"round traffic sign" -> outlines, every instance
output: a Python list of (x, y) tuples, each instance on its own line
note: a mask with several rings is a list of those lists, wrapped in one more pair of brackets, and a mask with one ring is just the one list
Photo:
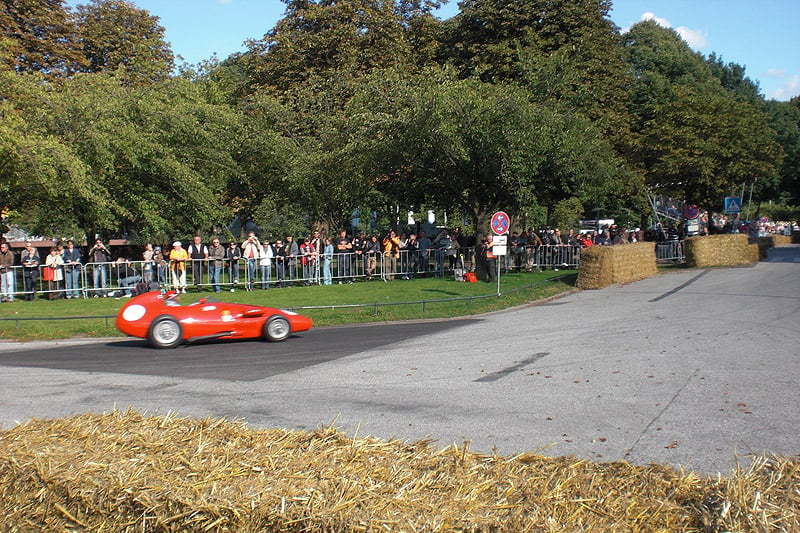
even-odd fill
[(695, 205), (687, 205), (685, 208), (684, 213), (686, 218), (689, 219), (694, 219), (698, 217), (699, 211), (698, 207)]
[(491, 228), (493, 232), (497, 235), (502, 235), (508, 233), (510, 226), (510, 220), (507, 214), (502, 211), (498, 211), (492, 216), (491, 223)]

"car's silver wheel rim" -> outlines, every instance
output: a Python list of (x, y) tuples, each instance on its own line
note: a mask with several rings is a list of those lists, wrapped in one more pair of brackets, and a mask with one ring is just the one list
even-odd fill
[(163, 320), (155, 325), (153, 332), (153, 338), (157, 343), (167, 345), (176, 341), (179, 337), (180, 333), (180, 329), (177, 323), (170, 320)]
[(280, 319), (274, 319), (269, 322), (267, 326), (268, 335), (272, 339), (278, 340), (286, 337), (289, 333), (289, 325), (287, 320), (278, 318)]

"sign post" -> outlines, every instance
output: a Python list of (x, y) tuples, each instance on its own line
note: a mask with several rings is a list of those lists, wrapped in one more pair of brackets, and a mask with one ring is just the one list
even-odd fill
[[(494, 234), (492, 251), (495, 256), (504, 258), (507, 253), (507, 235), (510, 228), (510, 220), (507, 214), (502, 211), (495, 212), (491, 219), (491, 229)], [(496, 290), (497, 296), (500, 296), (500, 261), (496, 259), (496, 272), (497, 288)]]

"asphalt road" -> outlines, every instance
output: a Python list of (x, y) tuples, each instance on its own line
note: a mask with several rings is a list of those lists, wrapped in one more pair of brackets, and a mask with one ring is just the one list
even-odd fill
[(54, 417), (132, 407), (147, 412), (243, 419), (253, 426), (311, 429), (333, 422), (345, 432), (414, 440), (431, 437), (441, 446), (470, 440), (472, 449), (506, 455), (537, 450), (550, 455), (572, 454), (597, 461), (627, 460), (639, 464), (659, 462), (702, 472), (726, 472), (753, 453), (800, 454), (800, 245), (772, 249), (769, 260), (746, 268), (673, 271), (636, 283), (594, 291), (577, 292), (551, 302), (475, 318), (440, 321), (313, 329), (276, 344), (253, 341), (204, 344), (158, 351), (137, 340), (67, 341), (51, 343), (0, 343), (0, 428), (31, 417)]

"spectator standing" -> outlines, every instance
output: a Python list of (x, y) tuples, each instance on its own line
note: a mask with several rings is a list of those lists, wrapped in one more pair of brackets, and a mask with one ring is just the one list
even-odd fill
[(397, 270), (397, 261), (399, 257), (401, 245), (400, 238), (394, 230), (390, 230), (389, 234), (383, 239), (384, 263), (384, 269), (385, 279), (389, 281), (394, 280), (394, 276)]
[(442, 277), (444, 270), (444, 259), (450, 246), (451, 242), (450, 236), (448, 231), (444, 228), (437, 236), (434, 241), (435, 269), (435, 277)]
[(161, 246), (155, 246), (153, 250), (153, 261), (155, 265), (157, 277), (156, 281), (161, 285), (166, 285), (168, 282), (168, 263), (162, 251)]
[(412, 279), (414, 273), (418, 271), (419, 262), (418, 253), (418, 247), (419, 245), (416, 234), (412, 233), (409, 237), (401, 251), (401, 267), (403, 271), (402, 279)]
[(303, 269), (303, 285), (308, 286), (315, 282), (316, 257), (317, 251), (313, 246), (311, 240), (311, 236), (299, 246), (299, 252), (301, 256), (301, 261)]
[(54, 300), (60, 298), (62, 295), (61, 291), (63, 278), (63, 268), (64, 264), (63, 257), (60, 255), (57, 247), (51, 247), (50, 251), (45, 260), (45, 268), (49, 270), (46, 277), (48, 282), (48, 300)]
[(189, 258), (188, 252), (182, 248), (182, 243), (176, 240), (173, 244), (173, 248), (169, 256), (171, 273), (172, 275), (172, 287), (179, 293), (186, 293), (186, 262)]
[(149, 284), (153, 281), (154, 275), (154, 264), (153, 257), (154, 257), (153, 244), (147, 243), (142, 254), (142, 274), (143, 282)]
[(25, 297), (26, 302), (35, 300), (36, 287), (39, 272), (38, 269), (41, 261), (37, 249), (33, 247), (31, 242), (26, 242), (25, 248), (21, 254), (21, 262), (23, 269), (23, 274)]
[(268, 289), (271, 280), (272, 266), (272, 262), (275, 254), (273, 246), (268, 242), (263, 243), (262, 247), (259, 251), (260, 255), (259, 263), (261, 272), (261, 289)]
[(4, 302), (13, 302), (15, 290), (14, 259), (14, 255), (7, 242), (1, 242), (0, 246), (0, 299)]
[(250, 231), (247, 238), (242, 245), (242, 256), (245, 258), (247, 267), (246, 272), (246, 290), (254, 290), (254, 285), (257, 265), (259, 257), (259, 249), (262, 249), (261, 244), (254, 232)]
[(368, 264), (367, 266), (366, 273), (367, 280), (371, 280), (377, 268), (378, 257), (382, 255), (381, 245), (376, 235), (371, 235), (368, 241), (369, 242), (369, 246), (366, 252)]
[(209, 252), (207, 247), (202, 242), (202, 238), (198, 235), (193, 237), (193, 242), (189, 247), (187, 251), (191, 260), (193, 282), (198, 292), (201, 292), (201, 286), (203, 283), (203, 266), (208, 263)]
[(80, 278), (82, 258), (82, 254), (79, 248), (75, 247), (73, 239), (67, 239), (66, 246), (63, 250), (62, 255), (64, 261), (66, 298), (68, 299), (73, 298), (77, 299), (80, 298)]
[(429, 251), (432, 245), (431, 239), (426, 234), (424, 231), (420, 231), (418, 238), (418, 245), (419, 271), (425, 275), (429, 268)]
[(311, 240), (311, 244), (313, 247), (317, 256), (321, 255), (324, 252), (325, 242), (321, 237), (319, 231), (315, 230), (312, 235)]
[(331, 266), (334, 250), (333, 242), (331, 238), (326, 238), (325, 243), (323, 255), (323, 285), (332, 285), (332, 277)]
[(211, 283), (213, 292), (221, 292), (220, 284), (223, 267), (223, 263), (225, 258), (226, 250), (221, 246), (219, 238), (213, 237), (211, 245), (208, 249), (210, 283)]
[(487, 279), (488, 282), (494, 282), (496, 278), (497, 267), (496, 256), (493, 249), (494, 245), (493, 240), (493, 236), (489, 234), (484, 246), (484, 253), (486, 261)]
[(97, 239), (95, 245), (88, 251), (88, 257), (92, 264), (93, 278), (93, 286), (96, 291), (95, 296), (106, 297), (107, 275), (108, 277), (107, 264), (111, 259), (111, 254), (103, 243), (101, 239)]
[(292, 235), (287, 235), (284, 244), (284, 250), (285, 266), (288, 273), (289, 285), (290, 287), (294, 285), (294, 281), (297, 276), (297, 259), (300, 253), (298, 245), (294, 240)]
[(235, 241), (231, 241), (225, 251), (225, 257), (228, 267), (228, 272), (230, 287), (230, 292), (235, 292), (235, 286), (239, 281), (239, 260), (241, 259), (242, 255), (241, 249)]
[(337, 260), (339, 283), (340, 284), (344, 281), (350, 283), (352, 254), (352, 243), (347, 237), (346, 230), (341, 230), (336, 245)]
[(280, 288), (285, 286), (286, 268), (287, 261), (286, 254), (286, 250), (281, 239), (275, 241), (275, 258), (276, 268), (277, 284)]

